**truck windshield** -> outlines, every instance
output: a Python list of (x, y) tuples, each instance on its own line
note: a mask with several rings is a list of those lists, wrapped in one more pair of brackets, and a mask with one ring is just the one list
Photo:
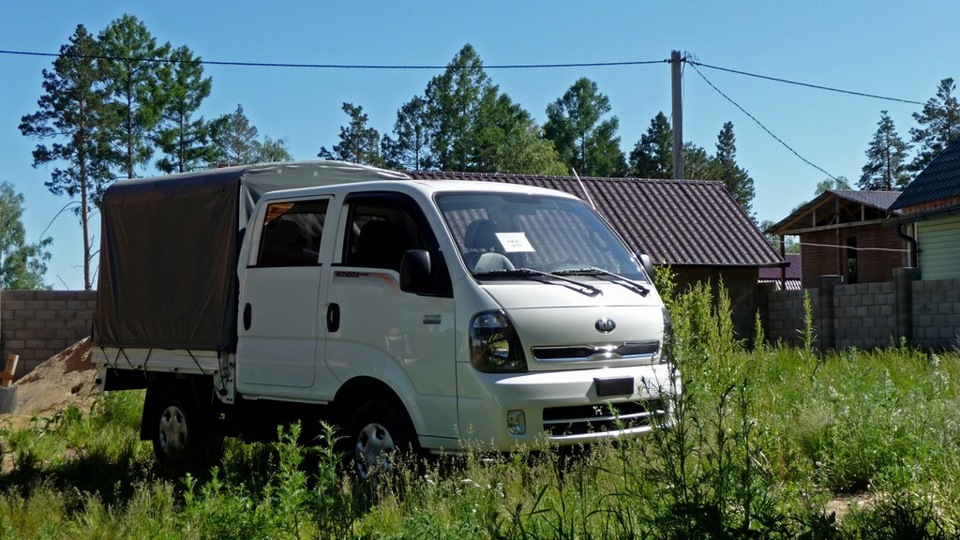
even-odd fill
[[(569, 273), (587, 277), (610, 273), (635, 281), (649, 281), (637, 261), (619, 238), (595, 212), (578, 200), (543, 195), (472, 192), (468, 193), (442, 193), (436, 195), (436, 202), (451, 232), (468, 270), (475, 276), (487, 277), (517, 269), (527, 269), (550, 273)], [(578, 273), (586, 269), (599, 271)]]

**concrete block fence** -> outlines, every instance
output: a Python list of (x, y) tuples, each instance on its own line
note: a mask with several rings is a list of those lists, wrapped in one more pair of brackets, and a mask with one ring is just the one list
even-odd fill
[[(810, 300), (815, 336), (815, 346), (821, 349), (864, 348), (885, 347), (905, 341), (910, 345), (928, 349), (960, 349), (960, 279), (919, 282), (917, 269), (897, 269), (893, 281), (843, 286), (840, 276), (820, 276), (819, 287), (805, 290)], [(50, 357), (90, 334), (95, 303), (95, 291), (0, 291), (0, 363), (11, 353), (21, 356), (16, 378), (21, 377)], [(759, 284), (756, 294), (756, 308), (760, 312), (766, 338), (770, 341), (798, 345), (802, 344), (801, 332), (804, 327), (804, 291), (777, 291), (768, 284)]]
[[(867, 348), (885, 347), (902, 343), (925, 349), (949, 349), (960, 348), (960, 279), (929, 281), (919, 281), (917, 270), (904, 268), (896, 270), (893, 281), (876, 283), (842, 285), (839, 276), (821, 276), (819, 288), (805, 290), (811, 300), (814, 330), (817, 335), (817, 346), (822, 349)], [(771, 288), (762, 288), (759, 293), (765, 334), (770, 341), (780, 340), (795, 345), (800, 344), (799, 331), (804, 328), (803, 291), (776, 291)]]
[(0, 291), (0, 362), (4, 362), (9, 354), (18, 354), (20, 358), (15, 378), (20, 378), (45, 360), (90, 334), (95, 302), (95, 291)]

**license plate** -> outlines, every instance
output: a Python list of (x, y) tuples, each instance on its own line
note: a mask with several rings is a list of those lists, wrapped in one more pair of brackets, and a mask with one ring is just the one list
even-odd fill
[(598, 396), (631, 395), (634, 393), (634, 379), (631, 377), (623, 378), (595, 378), (594, 381)]

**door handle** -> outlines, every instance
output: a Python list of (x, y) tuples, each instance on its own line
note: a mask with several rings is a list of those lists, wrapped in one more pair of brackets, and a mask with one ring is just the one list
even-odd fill
[(331, 303), (328, 307), (326, 318), (328, 332), (336, 332), (339, 330), (340, 322), (340, 306), (336, 303)]
[(250, 303), (246, 303), (244, 307), (243, 316), (243, 326), (245, 331), (248, 331), (250, 328), (252, 320), (252, 307)]

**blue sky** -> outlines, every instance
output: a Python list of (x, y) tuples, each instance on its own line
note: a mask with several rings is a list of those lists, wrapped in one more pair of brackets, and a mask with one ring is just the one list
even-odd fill
[[(923, 102), (934, 96), (939, 80), (960, 75), (952, 49), (960, 7), (956, 1), (788, 2), (596, 1), (377, 2), (71, 1), (30, 2), (10, 0), (0, 19), (0, 50), (56, 53), (80, 23), (94, 34), (126, 12), (139, 17), (158, 40), (186, 46), (207, 61), (318, 64), (398, 65), (446, 65), (466, 42), (472, 44), (486, 65), (593, 63), (662, 60), (675, 49), (691, 53), (701, 63), (802, 82)], [(285, 139), (295, 159), (314, 159), (321, 146), (332, 147), (345, 120), (341, 103), (360, 104), (380, 133), (390, 132), (398, 107), (422, 91), (436, 70), (355, 70), (208, 66), (205, 73), (213, 78), (213, 92), (200, 111), (207, 119), (233, 111), (238, 103), (263, 135)], [(921, 106), (820, 91), (701, 68), (709, 80), (804, 157), (832, 175), (858, 180), (881, 110), (887, 110), (905, 139)], [(53, 168), (33, 169), (31, 152), (37, 142), (23, 137), (17, 129), (21, 116), (34, 112), (41, 92), (42, 70), (51, 66), (52, 58), (0, 54), (0, 181), (10, 181), (26, 198), (25, 222), (31, 242), (44, 231), (55, 240), (46, 281), (58, 289), (83, 288), (80, 223), (71, 212), (54, 217), (69, 200), (49, 194), (44, 184)], [(689, 66), (684, 73), (684, 138), (712, 152), (723, 122), (733, 121), (740, 164), (755, 180), (757, 219), (777, 221), (814, 195), (815, 186), (827, 176), (796, 157), (712, 88)], [(580, 77), (591, 78), (608, 97), (620, 122), (621, 147), (628, 153), (659, 111), (670, 113), (670, 70), (667, 64), (618, 67), (487, 70), (494, 83), (542, 123), (547, 105), (559, 97)]]

